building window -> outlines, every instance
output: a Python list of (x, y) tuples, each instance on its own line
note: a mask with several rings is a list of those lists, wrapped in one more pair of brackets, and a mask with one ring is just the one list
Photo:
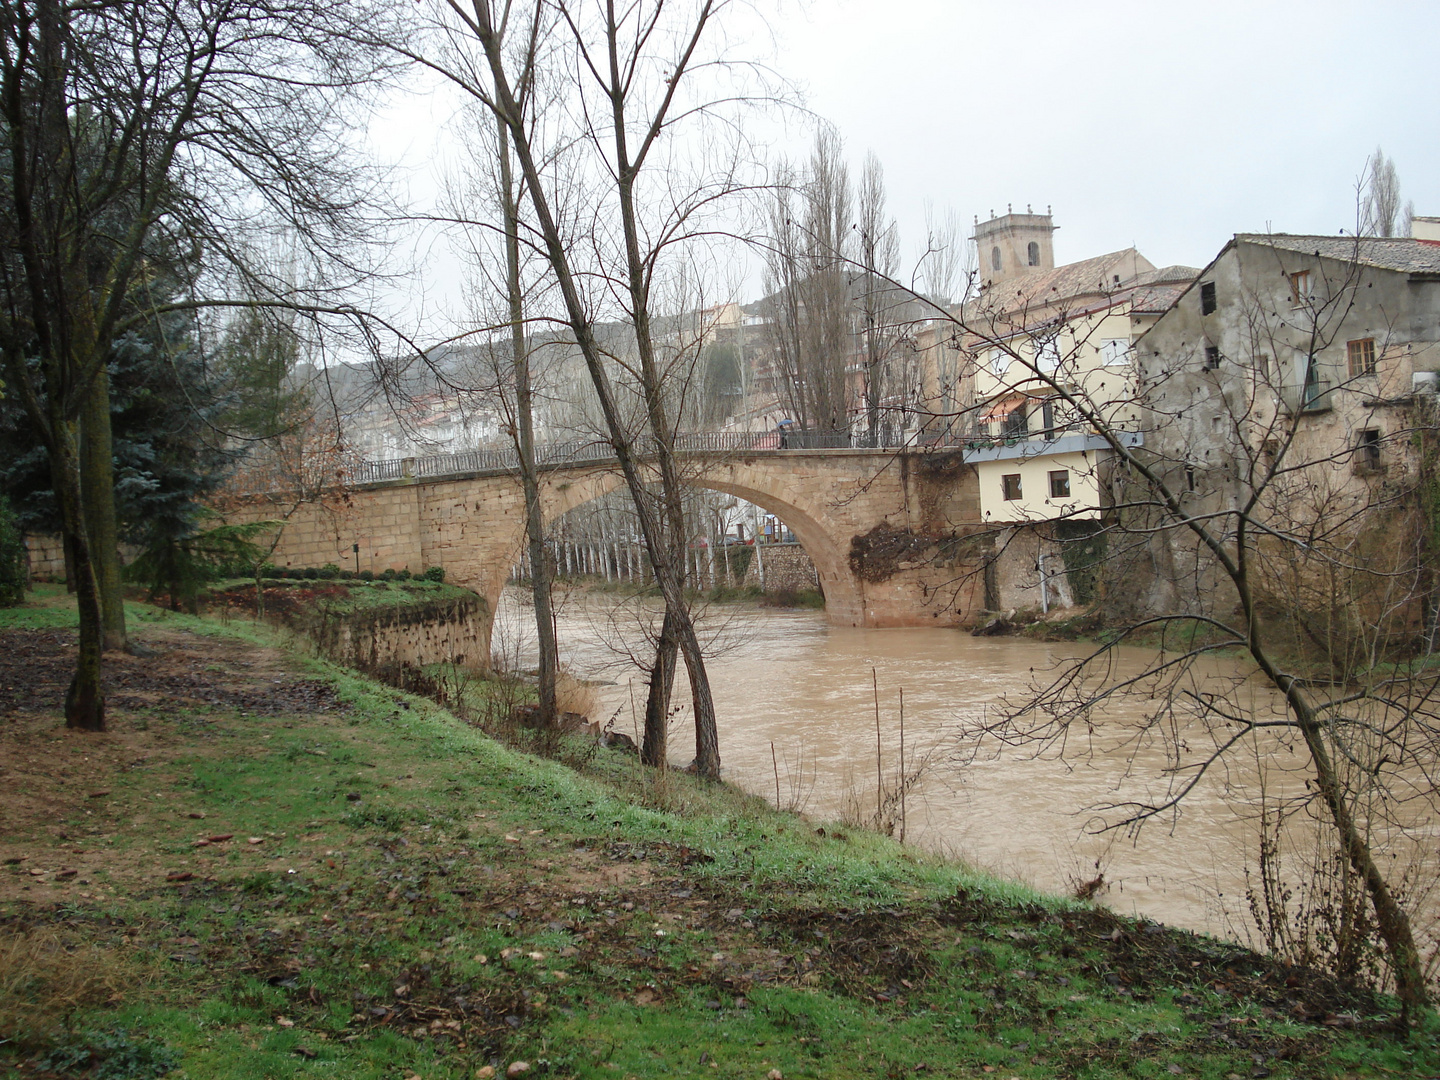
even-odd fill
[(1217, 306), (1215, 282), (1206, 282), (1201, 284), (1200, 294), (1202, 315), (1207, 315), (1215, 311)]
[(1004, 348), (996, 348), (991, 351), (990, 358), (990, 365), (993, 371), (996, 376), (1003, 376), (1008, 368), (1011, 358), (1010, 354)]
[(1038, 339), (1033, 342), (1034, 358), (1037, 371), (1043, 374), (1049, 374), (1056, 371), (1060, 362), (1060, 344), (1057, 337), (1056, 338)]
[(1376, 362), (1375, 343), (1373, 338), (1347, 342), (1347, 347), (1350, 377), (1376, 374)]
[(1128, 362), (1130, 354), (1130, 345), (1126, 339), (1106, 339), (1099, 344), (1103, 363), (1108, 366), (1115, 366), (1122, 365)]
[(1361, 470), (1378, 471), (1381, 465), (1381, 432), (1377, 429), (1367, 429), (1360, 432), (1356, 462)]
[(1289, 276), (1293, 303), (1297, 305), (1303, 305), (1311, 295), (1311, 275), (1309, 270), (1294, 273)]
[(1028, 244), (1027, 251), (1028, 266), (1040, 266), (1040, 250), (1037, 242), (1032, 241)]
[(1048, 473), (1050, 495), (1051, 499), (1062, 499), (1070, 497), (1070, 480), (1068, 470), (1056, 470)]
[(1052, 399), (1047, 398), (1042, 400), (1041, 406), (1042, 422), (1042, 433), (1048, 436), (1053, 435), (1055, 427), (1055, 407)]
[(1022, 499), (1021, 474), (1003, 474), (1001, 478), (1003, 498), (1006, 501), (1015, 501)]
[(1028, 423), (1025, 406), (1021, 404), (1013, 408), (1005, 415), (1003, 423), (1003, 434), (1006, 439), (1025, 438), (1028, 434)]
[(1002, 258), (1000, 248), (997, 246), (992, 248), (991, 258), (992, 270), (998, 273), (1002, 268)]
[(1301, 405), (1303, 409), (1314, 410), (1327, 407), (1322, 401), (1329, 388), (1329, 380), (1321, 378), (1318, 361), (1306, 352), (1297, 352), (1297, 367), (1301, 376), (1300, 382), (1302, 390)]
[(1201, 371), (1217, 371), (1220, 367), (1220, 345), (1205, 345), (1205, 362), (1199, 366)]

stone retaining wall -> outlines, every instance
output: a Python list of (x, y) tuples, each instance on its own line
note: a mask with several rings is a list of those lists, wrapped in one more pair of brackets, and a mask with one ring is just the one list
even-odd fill
[(476, 596), (471, 599), (456, 599), (339, 615), (315, 614), (307, 625), (298, 627), (314, 640), (319, 651), (335, 662), (373, 672), (408, 665), (418, 667), (438, 663), (452, 663), (475, 670), (488, 670), (489, 609), (483, 598)]

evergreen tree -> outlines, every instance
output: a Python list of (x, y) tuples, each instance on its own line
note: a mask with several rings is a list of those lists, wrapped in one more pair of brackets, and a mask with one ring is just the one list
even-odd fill
[[(143, 334), (131, 333), (113, 344), (107, 366), (109, 378), (115, 502), (120, 536), (124, 542), (144, 548), (157, 540), (182, 538), (196, 530), (201, 501), (224, 479), (240, 452), (226, 448), (219, 424), (231, 398), (209, 379), (187, 315), (171, 314), (152, 322)], [(17, 527), (30, 534), (57, 535), (62, 529), (48, 459), (23, 412), (11, 402), (0, 402), (0, 488), (10, 495)]]
[(26, 558), (26, 553), (19, 530), (16, 526), (7, 500), (0, 495), (0, 606), (6, 607), (15, 606), (22, 602), (28, 578)]

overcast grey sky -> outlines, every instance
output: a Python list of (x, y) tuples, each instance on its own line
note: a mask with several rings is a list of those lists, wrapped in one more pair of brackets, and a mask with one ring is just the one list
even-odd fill
[(1134, 244), (1156, 264), (1205, 264), (1233, 232), (1266, 231), (1334, 233), (1355, 224), (1355, 184), (1377, 143), (1396, 162), (1403, 193), (1422, 215), (1440, 212), (1440, 3), (1207, 0), (1203, 2), (1056, 0), (816, 0), (778, 25), (780, 68), (807, 87), (809, 106), (836, 125), (854, 163), (870, 148), (880, 157), (907, 248), (923, 239), (923, 200), (954, 207), (966, 223), (1011, 204), (1054, 207), (1057, 261), (1072, 261)]
[[(958, 213), (967, 231), (975, 214), (1054, 206), (1057, 261), (1068, 262), (1134, 245), (1156, 264), (1204, 265), (1235, 231), (1334, 232), (1355, 225), (1356, 184), (1377, 144), (1396, 161), (1403, 196), (1423, 215), (1440, 213), (1440, 2), (1229, 0), (1184, 3), (1126, 0), (752, 0), (774, 36), (760, 46), (781, 74), (801, 87), (809, 109), (835, 126), (856, 171), (868, 149), (880, 157), (908, 257), (923, 244), (925, 200)], [(433, 200), (453, 97), (406, 98), (375, 130), (377, 144), (406, 165), (417, 202)], [(441, 244), (423, 251), (425, 319), (458, 304), (460, 267)], [(813, 131), (798, 123), (776, 149), (803, 159)]]

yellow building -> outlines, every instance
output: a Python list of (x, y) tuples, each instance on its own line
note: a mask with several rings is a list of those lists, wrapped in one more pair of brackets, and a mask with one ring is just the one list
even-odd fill
[(1140, 411), (1136, 401), (1132, 343), (1171, 304), (1198, 272), (1186, 266), (1158, 270), (1133, 247), (1060, 267), (1053, 266), (1053, 225), (1049, 214), (1010, 214), (977, 224), (974, 234), (979, 265), (977, 294), (946, 319), (933, 321), (920, 338), (926, 354), (925, 396), (930, 419), (925, 440), (934, 445), (957, 445), (979, 476), (982, 519), (998, 523), (1098, 518), (1104, 505), (1103, 478), (1113, 448), (1096, 430), (1101, 425), (1132, 445), (1139, 444)]

